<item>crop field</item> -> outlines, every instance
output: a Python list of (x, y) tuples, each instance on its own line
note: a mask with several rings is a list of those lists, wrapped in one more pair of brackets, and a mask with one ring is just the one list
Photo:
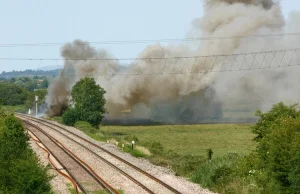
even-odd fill
[(99, 129), (107, 134), (115, 134), (116, 138), (124, 138), (128, 136), (136, 136), (139, 140), (138, 144), (143, 145), (156, 141), (161, 143), (165, 150), (173, 150), (180, 154), (190, 154), (202, 156), (206, 156), (206, 150), (210, 148), (213, 149), (214, 156), (222, 156), (229, 152), (234, 152), (244, 154), (248, 153), (255, 148), (255, 144), (252, 140), (254, 136), (251, 132), (250, 124), (203, 124), (201, 125), (173, 125), (151, 126), (101, 126)]

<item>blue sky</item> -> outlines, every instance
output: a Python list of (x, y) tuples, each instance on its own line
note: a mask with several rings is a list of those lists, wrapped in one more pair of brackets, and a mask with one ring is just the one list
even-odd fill
[[(126, 40), (135, 40), (177, 38), (184, 38), (186, 33), (190, 30), (192, 20), (197, 17), (201, 17), (203, 13), (201, 0), (153, 0), (149, 1), (133, 0), (122, 1), (120, 0), (55, 0), (47, 1), (29, 0), (23, 1), (9, 0), (0, 0), (0, 21), (1, 25), (0, 38), (0, 44), (21, 43), (41, 43), (45, 42), (50, 43), (54, 42), (63, 43), (77, 39), (89, 41)], [(60, 46), (53, 46), (51, 47), (0, 47), (0, 57), (52, 58), (60, 58)], [(135, 57), (147, 44), (121, 44), (116, 45), (94, 45), (98, 48), (104, 47), (116, 56), (120, 58)], [(57, 65), (56, 62), (45, 61), (41, 63), (38, 61), (8, 61), (0, 60), (0, 72), (4, 71), (30, 69), (34, 69), (40, 66)], [(289, 12), (295, 10), (300, 10), (300, 1), (292, 0), (283, 0), (282, 5), (284, 14), (287, 18)]]

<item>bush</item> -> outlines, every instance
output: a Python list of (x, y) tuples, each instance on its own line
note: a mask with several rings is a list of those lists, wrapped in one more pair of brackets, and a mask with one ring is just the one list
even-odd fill
[(224, 183), (228, 182), (228, 177), (233, 173), (233, 169), (225, 165), (223, 166), (221, 166), (217, 168), (216, 169), (214, 173), (211, 178), (213, 183), (216, 184), (220, 183)]
[(258, 111), (254, 114), (259, 117), (261, 117), (260, 118), (253, 128), (253, 132), (258, 135), (254, 139), (259, 142), (261, 140), (272, 130), (271, 126), (278, 121), (279, 118), (284, 118), (282, 117), (289, 118), (295, 118), (300, 116), (300, 112), (297, 110), (298, 106), (296, 104), (291, 106), (288, 106), (283, 103), (278, 103), (273, 106), (271, 110), (265, 113), (260, 112), (262, 111)]
[[(300, 175), (300, 172), (294, 171), (295, 167), (300, 164), (297, 161), (297, 146), (300, 145), (300, 135), (299, 131), (300, 127), (300, 117), (297, 112), (292, 111), (294, 116), (290, 115), (283, 114), (276, 119), (264, 132), (264, 138), (261, 139), (257, 148), (257, 153), (259, 157), (259, 161), (258, 170), (263, 172), (264, 176), (257, 177), (257, 182), (261, 188), (266, 189), (266, 194), (272, 188), (274, 184), (278, 185), (282, 193), (287, 193), (293, 184), (291, 176), (296, 177)], [(268, 121), (268, 117), (262, 117), (267, 120), (264, 122), (267, 123)], [(272, 108), (271, 113), (265, 113), (270, 115), (274, 110)]]
[(300, 145), (298, 145), (298, 146), (295, 158), (296, 158), (294, 164), (293, 163), (294, 168), (291, 173), (290, 173), (288, 178), (291, 183), (290, 192), (293, 194), (295, 194), (299, 192), (300, 190)]
[(5, 120), (1, 139), (0, 140), (0, 152), (2, 159), (7, 160), (12, 160), (19, 157), (25, 150), (28, 146), (27, 142), (28, 138), (24, 135), (24, 129), (22, 125), (19, 120), (12, 116), (7, 117)]
[(255, 139), (258, 143), (257, 149), (248, 156), (241, 159), (237, 164), (234, 170), (234, 177), (246, 180), (250, 178), (251, 182), (255, 184), (260, 193), (295, 193), (299, 192), (300, 174), (300, 158), (299, 154), (300, 142), (300, 112), (297, 105), (287, 106), (282, 103), (280, 103), (273, 106), (271, 110), (265, 113), (258, 111), (257, 114), (260, 118), (256, 125), (253, 128), (253, 132), (257, 135)]
[(146, 157), (146, 155), (142, 152), (136, 149), (133, 149), (132, 151), (132, 146), (130, 145), (125, 145), (124, 150), (124, 151), (129, 153), (133, 156), (138, 157)]
[(74, 126), (74, 125), (79, 119), (78, 111), (76, 109), (72, 109), (70, 108), (66, 110), (62, 116), (62, 119), (63, 123), (69, 126)]
[(168, 166), (171, 166), (174, 171), (175, 171), (177, 175), (189, 176), (197, 169), (198, 169), (201, 164), (205, 161), (204, 157), (200, 156), (190, 155), (191, 154), (185, 155), (180, 155), (172, 150), (170, 150), (166, 153), (164, 153), (164, 154), (168, 160)]
[(158, 155), (162, 154), (164, 150), (163, 151), (163, 147), (161, 143), (160, 142), (156, 142), (156, 141), (152, 143), (149, 148), (150, 152), (154, 154), (158, 154)]
[(214, 159), (210, 162), (203, 162), (199, 167), (192, 177), (192, 181), (193, 181), (200, 184), (201, 186), (205, 187), (214, 188), (218, 186), (218, 184), (223, 184), (228, 182), (229, 178), (229, 176), (234, 172), (233, 167), (236, 165), (239, 158), (238, 156), (234, 156), (230, 154), (227, 155), (223, 157)]
[(7, 191), (3, 192), (9, 194), (22, 193), (51, 193), (51, 186), (49, 182), (52, 177), (47, 174), (48, 168), (43, 167), (31, 151), (31, 150), (27, 149), (23, 156), (18, 159), (12, 161), (9, 166), (7, 166), (6, 172), (0, 178), (6, 182), (2, 188)]
[(83, 121), (77, 121), (74, 126), (78, 129), (79, 129), (85, 132), (91, 133), (95, 133), (97, 129), (93, 127), (90, 123)]
[(25, 134), (24, 129), (21, 123), (15, 117), (2, 115), (0, 118), (1, 123), (3, 123), (1, 120), (5, 119), (4, 124), (0, 138), (0, 193), (12, 194), (19, 193), (51, 193), (51, 186), (48, 182), (52, 179), (47, 173), (48, 168), (43, 167), (39, 162), (37, 158), (29, 147), (27, 143), (27, 138)]
[(98, 128), (100, 123), (101, 123), (102, 117), (100, 112), (96, 111), (92, 112), (90, 112), (86, 113), (86, 119), (81, 119), (84, 120), (85, 120), (90, 123), (93, 127)]

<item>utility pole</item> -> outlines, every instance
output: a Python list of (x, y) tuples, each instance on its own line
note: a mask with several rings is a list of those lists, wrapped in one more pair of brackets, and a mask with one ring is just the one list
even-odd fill
[(38, 114), (38, 96), (35, 96), (36, 108), (36, 118)]

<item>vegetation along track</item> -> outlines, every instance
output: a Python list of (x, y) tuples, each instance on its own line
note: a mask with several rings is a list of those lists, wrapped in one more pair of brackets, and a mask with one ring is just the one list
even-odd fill
[[(179, 194), (180, 192), (155, 177), (129, 162), (94, 143), (90, 141), (61, 126), (52, 123), (42, 119), (34, 118), (33, 117), (21, 114), (17, 116), (23, 120), (32, 121), (43, 125), (48, 128), (52, 129), (62, 135), (68, 139), (81, 146), (85, 149), (110, 166), (115, 169), (135, 183), (144, 189), (147, 193), (155, 193), (159, 192), (153, 188), (155, 187), (152, 187), (153, 183), (157, 185), (155, 188), (159, 188), (159, 191), (163, 193), (167, 192), (175, 193)], [(133, 169), (137, 173), (140, 175), (134, 177), (141, 178), (141, 174), (142, 175), (147, 178), (146, 184), (149, 185), (148, 187), (141, 183), (143, 181), (138, 180), (129, 174), (128, 171), (126, 172), (118, 167), (110, 161), (101, 156), (97, 153), (84, 145), (91, 146), (99, 150), (113, 158), (124, 164), (129, 168)], [(83, 141), (85, 145), (81, 143)], [(75, 139), (80, 139), (78, 140)], [(152, 180), (152, 185), (151, 183)]]
[(42, 142), (45, 147), (62, 166), (68, 173), (77, 184), (83, 193), (87, 193), (94, 192), (105, 189), (110, 193), (117, 194), (118, 192), (107, 183), (103, 179), (97, 175), (91, 167), (84, 162), (75, 154), (68, 149), (63, 146), (63, 144), (56, 139), (51, 136), (41, 128), (25, 120), (23, 120), (27, 129), (41, 142)]

